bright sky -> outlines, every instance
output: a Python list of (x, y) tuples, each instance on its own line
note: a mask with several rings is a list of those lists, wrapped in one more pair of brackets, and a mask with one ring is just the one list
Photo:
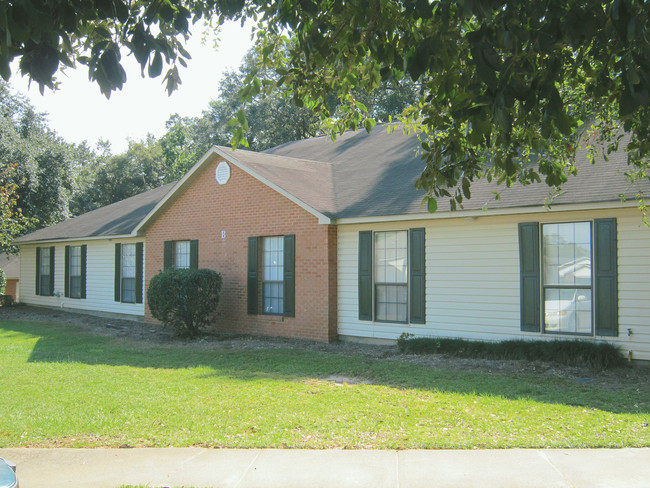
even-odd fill
[(214, 48), (212, 40), (202, 43), (202, 28), (197, 24), (186, 47), (192, 57), (187, 68), (179, 67), (182, 84), (176, 92), (168, 96), (163, 81), (165, 70), (157, 79), (141, 78), (139, 66), (132, 56), (123, 56), (123, 63), (127, 76), (127, 81), (121, 91), (114, 92), (108, 101), (100, 92), (97, 84), (88, 80), (87, 69), (83, 66), (59, 75), (60, 89), (54, 92), (46, 88), (42, 97), (36, 83), (28, 87), (28, 80), (20, 76), (17, 66), (13, 66), (13, 72), (10, 83), (14, 90), (27, 96), (38, 111), (47, 113), (50, 127), (68, 142), (79, 143), (86, 140), (92, 148), (99, 139), (109, 140), (114, 155), (127, 149), (129, 139), (138, 140), (150, 133), (159, 138), (165, 131), (165, 123), (171, 114), (177, 113), (182, 116), (197, 116), (218, 96), (219, 82), (225, 71), (238, 68), (244, 55), (252, 45), (250, 38), (250, 27), (241, 27), (239, 23), (232, 22), (225, 25), (220, 32), (218, 49)]

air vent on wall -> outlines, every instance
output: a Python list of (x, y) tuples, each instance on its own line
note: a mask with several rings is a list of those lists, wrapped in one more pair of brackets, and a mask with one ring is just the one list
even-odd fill
[(230, 167), (226, 161), (221, 161), (218, 165), (215, 172), (217, 182), (222, 185), (228, 182), (231, 174)]

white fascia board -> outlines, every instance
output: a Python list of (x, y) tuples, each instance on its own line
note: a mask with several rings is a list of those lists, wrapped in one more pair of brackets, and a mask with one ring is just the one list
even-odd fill
[(482, 217), (512, 215), (522, 215), (549, 212), (550, 213), (581, 211), (617, 209), (638, 207), (638, 202), (632, 201), (619, 201), (617, 202), (605, 202), (582, 204), (563, 204), (546, 207), (542, 205), (538, 206), (466, 211), (460, 210), (454, 212), (392, 215), (388, 216), (378, 216), (343, 218), (337, 219), (336, 223), (341, 225), (348, 224), (376, 223), (381, 222), (412, 221), (464, 218), (474, 219)]
[(214, 146), (209, 150), (208, 150), (202, 158), (183, 176), (165, 196), (165, 197), (157, 203), (132, 231), (132, 235), (136, 237), (142, 228), (174, 195), (203, 165), (206, 161), (212, 157), (216, 148)]
[(23, 241), (14, 243), (14, 245), (20, 246), (30, 244), (47, 244), (52, 243), (75, 242), (88, 241), (105, 240), (109, 241), (117, 239), (131, 239), (141, 237), (133, 234), (124, 234), (122, 235), (101, 236), (79, 237), (63, 238), (57, 239), (39, 240)]

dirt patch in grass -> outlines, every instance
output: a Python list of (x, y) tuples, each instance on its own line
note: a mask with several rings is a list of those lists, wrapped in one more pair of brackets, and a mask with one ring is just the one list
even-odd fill
[[(46, 308), (26, 306), (0, 307), (0, 320), (6, 319), (63, 323), (77, 326), (91, 333), (111, 336), (145, 346), (156, 345), (180, 345), (188, 347), (217, 348), (246, 350), (267, 349), (292, 349), (358, 356), (413, 364), (434, 368), (492, 374), (564, 378), (580, 383), (598, 382), (605, 388), (615, 390), (622, 388), (633, 387), (650, 391), (650, 365), (635, 363), (610, 371), (596, 372), (587, 368), (571, 367), (539, 361), (497, 360), (456, 358), (443, 355), (425, 355), (401, 354), (395, 345), (375, 345), (349, 342), (321, 343), (302, 340), (212, 333), (208, 333), (197, 339), (189, 340), (177, 338), (167, 329), (159, 325), (139, 321), (119, 319)], [(364, 383), (363, 379), (331, 377), (321, 380), (344, 384)]]

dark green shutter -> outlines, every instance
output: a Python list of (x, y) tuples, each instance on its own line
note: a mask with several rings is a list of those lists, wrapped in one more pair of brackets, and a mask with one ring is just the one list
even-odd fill
[(287, 317), (295, 317), (295, 235), (284, 235), (284, 246), (283, 250), (284, 254), (284, 310), (283, 315)]
[(594, 300), (594, 309), (595, 331), (596, 335), (614, 337), (618, 336), (618, 303), (617, 280), (617, 223), (615, 218), (594, 220)]
[(64, 285), (64, 296), (69, 298), (70, 294), (70, 288), (69, 284), (70, 278), (69, 266), (70, 246), (66, 245), (64, 255), (64, 268), (65, 266), (64, 277), (65, 282)]
[(426, 298), (425, 293), (426, 289), (425, 274), (425, 228), (417, 228), (415, 229), (410, 229), (410, 237), (409, 241), (410, 249), (409, 261), (410, 281), (410, 323), (421, 324), (425, 324), (425, 306)]
[(117, 303), (121, 301), (121, 244), (117, 243), (115, 246), (115, 262), (114, 285), (114, 299)]
[(540, 284), (539, 225), (537, 222), (519, 223), (519, 247), (520, 269), (520, 310), (521, 330), (528, 332), (539, 332), (541, 319), (540, 304)]
[(55, 269), (55, 246), (51, 246), (50, 249), (50, 291), (49, 296), (54, 296)]
[(87, 255), (87, 245), (81, 245), (81, 266), (80, 289), (81, 287), (80, 294), (80, 298), (85, 299), (86, 297), (86, 273), (87, 269), (86, 265)]
[(373, 286), (372, 279), (372, 262), (373, 246), (372, 231), (359, 231), (359, 238), (358, 275), (358, 294), (359, 320), (364, 320), (368, 321), (372, 320), (372, 290)]
[(137, 304), (143, 303), (143, 280), (144, 250), (144, 246), (142, 242), (138, 242), (136, 245), (136, 267), (135, 290), (135, 300)]
[(248, 237), (248, 263), (247, 286), (247, 306), (248, 314), (258, 314), (258, 237)]
[(40, 295), (40, 279), (41, 257), (41, 248), (37, 246), (36, 251), (36, 278), (35, 293), (36, 295)]
[(197, 240), (191, 240), (190, 243), (190, 268), (194, 269), (198, 269), (198, 247), (199, 241)]
[(173, 241), (164, 241), (164, 269), (169, 269), (172, 265), (172, 259)]

